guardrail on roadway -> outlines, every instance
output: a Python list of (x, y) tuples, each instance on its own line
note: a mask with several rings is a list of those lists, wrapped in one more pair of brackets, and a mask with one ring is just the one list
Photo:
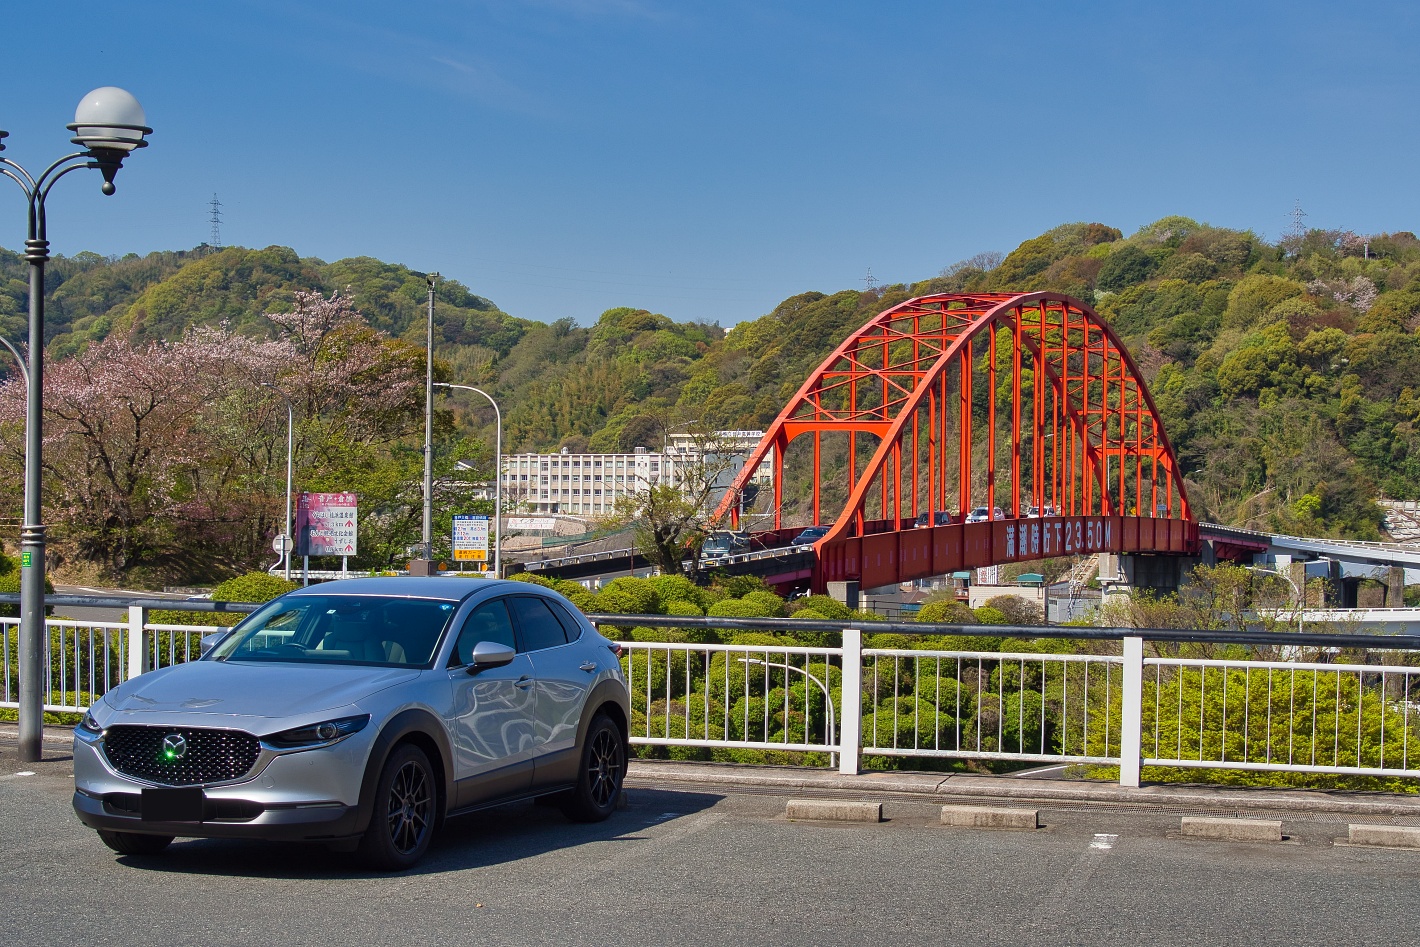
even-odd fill
[[(869, 756), (1120, 765), (1120, 784), (1137, 787), (1142, 765), (1420, 778), (1420, 759), (1411, 758), (1410, 735), (1420, 724), (1420, 667), (1402, 663), (1420, 650), (1420, 636), (1031, 626), (964, 626), (875, 621), (852, 628), (833, 621), (674, 617), (647, 615), (591, 615), (592, 621), (618, 639), (628, 627), (692, 629), (701, 642), (625, 640), (622, 660), (633, 704), (632, 741), (636, 744), (813, 754), (846, 773), (857, 773)], [(48, 604), (128, 609), (127, 623), (48, 619), (49, 711), (79, 712), (108, 690), (137, 674), (193, 659), (214, 627), (149, 623), (150, 608), (245, 614), (257, 604), (51, 596)], [(0, 706), (16, 707), (16, 618), (0, 619), (4, 637)], [(936, 635), (1004, 637), (1022, 642), (1007, 651), (944, 649), (922, 638)], [(813, 645), (763, 637), (721, 643), (705, 639), (724, 633), (785, 633), (821, 639)], [(1214, 655), (1188, 658), (1170, 652), (1169, 644), (1208, 644)], [(1069, 654), (1049, 642), (1064, 639), (1090, 644)], [(1340, 652), (1360, 656), (1337, 664)]]

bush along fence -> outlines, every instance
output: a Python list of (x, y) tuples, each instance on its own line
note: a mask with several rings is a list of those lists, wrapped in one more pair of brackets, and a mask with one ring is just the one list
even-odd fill
[[(609, 637), (619, 641), (633, 712), (631, 739), (643, 756), (831, 765), (848, 774), (871, 768), (1005, 771), (1043, 764), (1074, 764), (1129, 786), (1162, 779), (1408, 790), (1420, 785), (1420, 644), (1418, 636), (1035, 626), (971, 626), (877, 621), (857, 628), (839, 621), (628, 614), (588, 616)], [(75, 713), (131, 676), (199, 657), (204, 636), (259, 606), (251, 603), (143, 601), (51, 595), (51, 606), (126, 607), (127, 621), (94, 623), (50, 618), (48, 712)], [(16, 619), (2, 618), (4, 637), (0, 707), (16, 707)], [(151, 621), (156, 608), (193, 614), (211, 625)]]

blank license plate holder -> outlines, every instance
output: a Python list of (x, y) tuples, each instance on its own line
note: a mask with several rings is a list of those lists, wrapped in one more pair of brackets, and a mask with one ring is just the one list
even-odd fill
[(202, 822), (205, 797), (203, 790), (199, 787), (143, 787), (141, 795), (141, 820), (147, 822)]

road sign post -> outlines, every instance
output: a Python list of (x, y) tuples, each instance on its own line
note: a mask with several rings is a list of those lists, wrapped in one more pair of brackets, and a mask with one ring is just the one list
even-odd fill
[(302, 584), (308, 583), (309, 556), (338, 556), (344, 558), (358, 554), (358, 499), (356, 493), (302, 493), (299, 500), (296, 531), (297, 553), (304, 557), (306, 575)]
[(468, 561), (477, 563), (479, 571), (487, 571), (489, 540), (489, 517), (485, 515), (465, 514), (458, 514), (453, 517), (452, 542), (453, 557), (455, 561), (463, 562)]

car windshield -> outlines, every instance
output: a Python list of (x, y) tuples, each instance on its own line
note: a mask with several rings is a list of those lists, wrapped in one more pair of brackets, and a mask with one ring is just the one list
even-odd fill
[(245, 620), (207, 656), (218, 661), (312, 663), (416, 668), (431, 666), (441, 637), (455, 610), (455, 602), (397, 597), (342, 595), (302, 595), (278, 599), (260, 609)]

